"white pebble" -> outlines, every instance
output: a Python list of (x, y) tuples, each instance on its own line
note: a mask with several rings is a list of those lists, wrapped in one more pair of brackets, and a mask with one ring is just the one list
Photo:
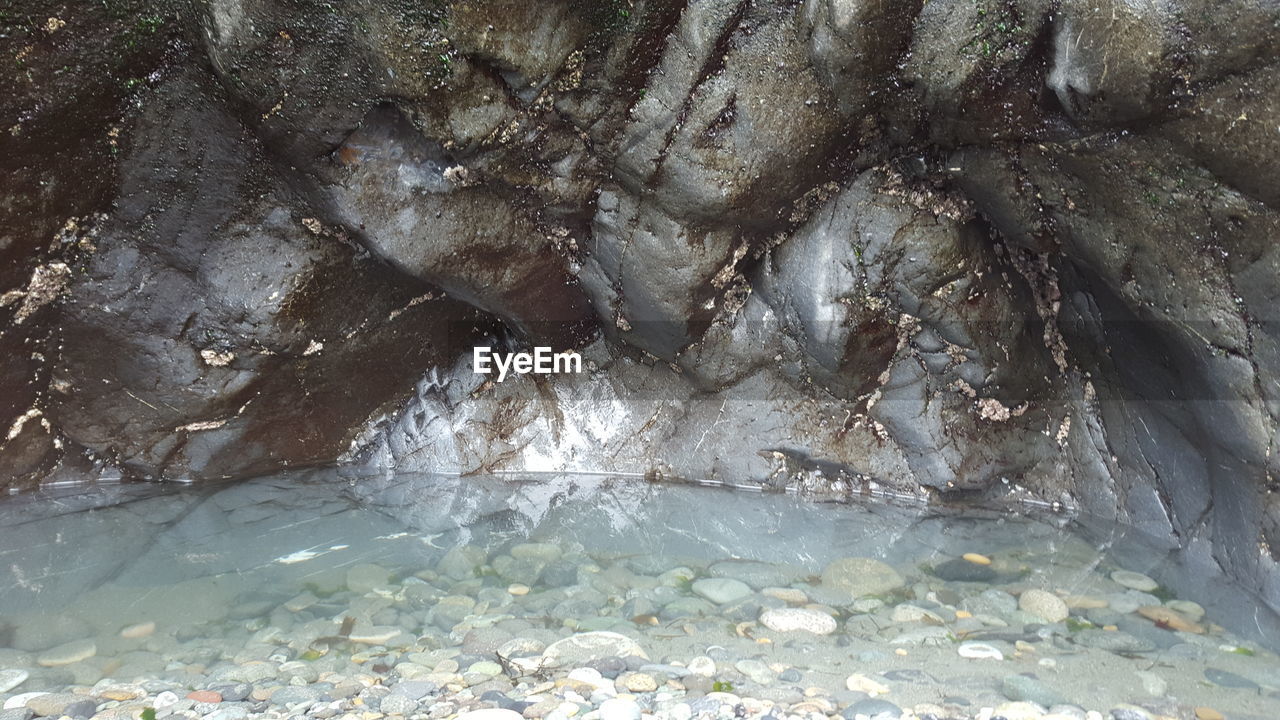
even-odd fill
[(998, 649), (985, 643), (969, 642), (960, 645), (957, 651), (960, 656), (971, 659), (985, 659), (1004, 660), (1003, 653)]

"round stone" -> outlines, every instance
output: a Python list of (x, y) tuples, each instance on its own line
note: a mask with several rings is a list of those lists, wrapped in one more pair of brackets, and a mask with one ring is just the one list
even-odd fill
[(1048, 623), (1055, 623), (1063, 621), (1069, 616), (1069, 610), (1064, 600), (1045, 590), (1031, 589), (1023, 592), (1019, 600), (1019, 608), (1024, 611), (1041, 619)]
[(761, 592), (762, 595), (782, 601), (791, 604), (799, 605), (808, 602), (808, 598), (804, 591), (796, 588), (766, 587)]
[(995, 708), (993, 716), (1009, 720), (1042, 720), (1044, 713), (1044, 708), (1034, 703), (1021, 701), (1000, 704)]
[(851, 691), (862, 692), (874, 697), (875, 696), (887, 694), (890, 690), (887, 686), (861, 674), (852, 674), (846, 678), (846, 688)]
[(524, 543), (515, 545), (510, 549), (509, 553), (514, 559), (521, 560), (548, 563), (558, 560), (562, 556), (562, 551), (559, 546), (549, 543)]
[(543, 657), (546, 661), (557, 663), (562, 666), (583, 666), (593, 660), (611, 657), (637, 657), (648, 660), (648, 656), (636, 641), (622, 634), (606, 631), (595, 631), (573, 635), (552, 643), (543, 652)]
[(1151, 592), (1159, 587), (1157, 582), (1148, 576), (1135, 572), (1123, 570), (1116, 570), (1109, 575), (1113, 581), (1122, 586), (1142, 592)]
[(764, 662), (752, 659), (744, 659), (735, 663), (735, 668), (744, 675), (754, 682), (760, 685), (768, 685), (774, 682), (777, 676)]
[(895, 607), (891, 615), (892, 622), (897, 623), (928, 622), (931, 624), (941, 625), (943, 621), (941, 616), (929, 610), (910, 604), (903, 604)]
[(69, 642), (46, 651), (37, 656), (37, 664), (46, 667), (57, 667), (76, 663), (94, 656), (97, 651), (96, 644), (90, 640), (77, 640)]
[(525, 720), (521, 714), (509, 709), (493, 708), (495, 709), (484, 709), (469, 711), (461, 714), (457, 716), (456, 720)]
[(469, 666), (467, 672), (472, 673), (476, 673), (492, 677), (502, 674), (502, 668), (498, 663), (490, 661), (481, 661), (473, 663)]
[(120, 637), (126, 639), (139, 639), (147, 637), (153, 634), (157, 628), (155, 622), (144, 622), (125, 627), (119, 633)]
[(398, 694), (390, 694), (383, 697), (380, 702), (378, 708), (381, 713), (392, 715), (407, 715), (415, 711), (418, 706), (418, 702), (406, 696)]
[(1200, 625), (1191, 621), (1172, 608), (1161, 606), (1142, 606), (1137, 609), (1138, 614), (1154, 622), (1157, 626), (1171, 630), (1196, 634), (1203, 634), (1206, 630)]
[(375, 564), (364, 563), (355, 565), (348, 569), (346, 576), (347, 588), (353, 592), (361, 594), (367, 593), (375, 589), (387, 587), (390, 583), (391, 574), (389, 570)]
[(841, 716), (852, 720), (860, 716), (874, 720), (898, 720), (902, 714), (901, 708), (891, 702), (873, 698), (869, 698), (857, 702), (842, 711)]
[(646, 673), (641, 673), (637, 672), (623, 675), (618, 678), (617, 684), (631, 692), (651, 692), (656, 690), (658, 686), (656, 679), (652, 676)]
[(22, 684), (29, 678), (29, 672), (21, 669), (6, 669), (0, 671), (0, 693), (6, 693)]
[(845, 592), (852, 598), (868, 595), (878, 595), (890, 592), (904, 586), (904, 581), (898, 572), (888, 565), (875, 559), (859, 557), (845, 557), (832, 562), (822, 571), (822, 582), (825, 586)]
[(640, 720), (642, 713), (640, 708), (634, 701), (627, 699), (613, 698), (602, 703), (599, 708), (600, 720)]
[(351, 642), (372, 645), (380, 645), (385, 646), (391, 643), (399, 636), (403, 636), (406, 643), (412, 639), (398, 626), (370, 626), (350, 633), (348, 638)]
[(837, 621), (829, 615), (820, 611), (808, 608), (774, 608), (763, 611), (759, 619), (760, 623), (767, 628), (776, 632), (794, 632), (801, 631), (819, 635), (828, 635), (834, 633), (837, 628)]
[(1205, 609), (1197, 603), (1185, 600), (1170, 600), (1165, 605), (1171, 609), (1176, 611), (1193, 623), (1198, 623), (1205, 615)]
[(703, 578), (692, 583), (691, 589), (696, 594), (712, 602), (722, 605), (730, 603), (750, 595), (752, 591), (748, 585), (738, 580), (729, 578)]
[(958, 647), (957, 651), (960, 656), (970, 659), (983, 659), (1004, 660), (1003, 653), (998, 649), (988, 644), (975, 642), (967, 642), (962, 644)]
[(33, 699), (50, 693), (38, 691), (22, 693), (8, 697), (0, 708), (7, 710), (13, 710), (27, 707), (27, 703)]
[(689, 661), (687, 668), (690, 673), (706, 677), (714, 677), (717, 670), (716, 662), (711, 658), (707, 656), (697, 656)]

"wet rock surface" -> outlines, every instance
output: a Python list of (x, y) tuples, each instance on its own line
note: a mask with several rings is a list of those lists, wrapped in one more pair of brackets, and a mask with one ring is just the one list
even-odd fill
[[(1222, 568), (1278, 606), (1275, 547), (1280, 547), (1277, 303), (1277, 10), (1272, 4), (1017, 2), (548, 2), (326, 2), (208, 2), (48, 6), (0, 16), (4, 72), (0, 282), (0, 482), (11, 488), (93, 476), (211, 481), (336, 460), (428, 471), (597, 470), (798, 487), (821, 494), (892, 493), (962, 500), (1051, 502), (1130, 522), (1208, 568)], [(471, 372), (469, 350), (479, 343), (510, 351), (540, 343), (583, 352), (587, 373), (492, 382)], [(1003, 578), (977, 566), (939, 565), (937, 577), (987, 582)], [(522, 562), (509, 581), (558, 570)]]

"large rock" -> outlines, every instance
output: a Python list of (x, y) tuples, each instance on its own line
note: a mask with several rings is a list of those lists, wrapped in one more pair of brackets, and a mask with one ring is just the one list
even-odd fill
[[(237, 122), (193, 89), (189, 78), (161, 90), (134, 131), (116, 210), (93, 240), (84, 268), (70, 289), (59, 330), (62, 343), (54, 364), (49, 416), (73, 440), (146, 476), (195, 478), (243, 475), (293, 464), (330, 460), (346, 449), (365, 419), (412, 388), (417, 369), (445, 355), (451, 320), (466, 315), (457, 303), (430, 299), (430, 288), (381, 273), (321, 226), (304, 203), (282, 186)], [(352, 361), (366, 365), (360, 387), (334, 379), (353, 372)], [(373, 345), (384, 348), (381, 372), (373, 369), (364, 354)], [(392, 347), (418, 360), (408, 363), (389, 361)], [(346, 302), (352, 295), (367, 299), (363, 308)], [(316, 424), (316, 414), (345, 421)]]

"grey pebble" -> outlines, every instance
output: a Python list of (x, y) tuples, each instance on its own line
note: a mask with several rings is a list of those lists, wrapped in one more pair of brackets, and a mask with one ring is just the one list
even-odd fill
[(406, 680), (396, 684), (391, 690), (391, 694), (405, 697), (415, 701), (418, 701), (427, 696), (439, 692), (439, 686), (434, 682), (419, 680)]
[(586, 666), (599, 672), (604, 677), (610, 679), (616, 679), (618, 675), (627, 670), (627, 662), (621, 658), (617, 657), (606, 657), (592, 660), (585, 664)]
[(1206, 668), (1203, 672), (1205, 678), (1216, 685), (1228, 688), (1257, 690), (1260, 687), (1254, 682), (1240, 675), (1227, 671), (1215, 668)]
[(207, 689), (219, 693), (224, 702), (237, 702), (242, 701), (249, 697), (253, 690), (253, 686), (248, 683), (236, 683), (230, 684), (218, 683), (214, 683), (209, 685)]
[(379, 711), (386, 714), (399, 715), (406, 715), (411, 713), (419, 707), (417, 701), (403, 695), (392, 693), (382, 698), (379, 708)]
[(1031, 702), (1044, 707), (1065, 704), (1066, 700), (1057, 692), (1046, 685), (1035, 677), (1020, 674), (1006, 676), (1001, 683), (1001, 691), (1009, 700)]
[(287, 686), (275, 691), (271, 696), (271, 700), (272, 704), (284, 706), (305, 703), (313, 703), (319, 699), (319, 693), (307, 687), (295, 686)]
[(231, 705), (226, 707), (222, 707), (205, 716), (203, 720), (244, 720), (249, 717), (250, 712), (247, 707), (240, 705)]
[(890, 702), (872, 698), (867, 698), (847, 707), (841, 712), (841, 716), (849, 720), (853, 720), (858, 715), (864, 715), (874, 720), (896, 720), (901, 717), (902, 712), (901, 708)]

